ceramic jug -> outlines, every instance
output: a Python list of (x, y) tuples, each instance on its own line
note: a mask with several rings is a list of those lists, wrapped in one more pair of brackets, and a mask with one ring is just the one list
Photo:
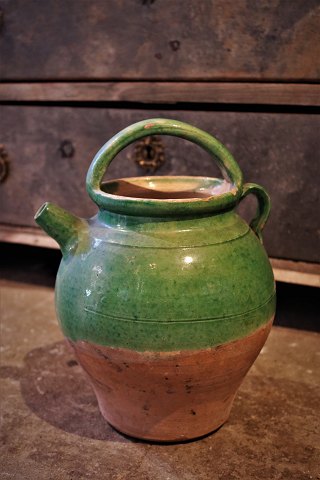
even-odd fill
[[(250, 183), (244, 184), (241, 170), (231, 154), (219, 141), (204, 131), (179, 121), (164, 119), (150, 119), (129, 126), (109, 140), (95, 156), (89, 169), (86, 182), (88, 194), (98, 207), (98, 214), (89, 220), (80, 219), (51, 203), (44, 204), (35, 215), (36, 222), (59, 243), (63, 256), (56, 280), (56, 307), (62, 331), (74, 349), (75, 355), (91, 381), (102, 414), (109, 423), (120, 431), (131, 436), (156, 441), (182, 441), (202, 436), (220, 427), (228, 418), (237, 389), (266, 341), (275, 314), (275, 287), (272, 269), (262, 244), (261, 233), (270, 211), (269, 196), (261, 186)], [(139, 138), (157, 134), (181, 137), (197, 144), (208, 152), (221, 168), (224, 179), (186, 176), (157, 176), (119, 179), (101, 182), (106, 169), (121, 150)], [(251, 193), (257, 197), (257, 213), (250, 226), (234, 211), (242, 198)]]

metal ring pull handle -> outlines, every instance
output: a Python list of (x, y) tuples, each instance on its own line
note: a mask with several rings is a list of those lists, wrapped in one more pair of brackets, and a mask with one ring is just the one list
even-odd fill
[[(243, 177), (240, 168), (231, 154), (224, 145), (211, 135), (191, 125), (175, 120), (162, 118), (145, 120), (134, 124), (121, 131), (109, 140), (96, 154), (88, 171), (86, 183), (88, 193), (92, 200), (101, 208), (115, 210), (116, 197), (101, 190), (102, 179), (108, 167), (118, 153), (133, 142), (149, 135), (170, 135), (180, 137), (190, 141), (200, 146), (216, 159), (224, 177), (230, 182), (230, 189), (226, 192), (203, 199), (196, 199), (188, 205), (181, 200), (170, 200), (170, 214), (186, 212), (215, 211), (235, 205), (241, 196), (243, 187)], [(152, 207), (160, 207), (159, 200), (148, 199), (145, 205), (145, 212)], [(137, 200), (128, 198), (125, 206), (130, 209), (130, 202)], [(165, 213), (165, 208), (158, 208), (158, 213)], [(164, 200), (161, 207), (165, 207)]]

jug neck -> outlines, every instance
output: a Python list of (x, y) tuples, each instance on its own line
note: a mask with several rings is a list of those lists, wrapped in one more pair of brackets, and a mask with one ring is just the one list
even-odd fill
[(169, 216), (163, 217), (126, 215), (112, 212), (102, 209), (100, 209), (94, 221), (114, 229), (123, 230), (133, 230), (143, 232), (161, 230), (179, 231), (202, 228), (209, 224), (213, 227), (222, 227), (228, 224), (234, 223), (236, 214), (233, 208), (225, 211), (212, 213), (201, 214), (186, 216)]

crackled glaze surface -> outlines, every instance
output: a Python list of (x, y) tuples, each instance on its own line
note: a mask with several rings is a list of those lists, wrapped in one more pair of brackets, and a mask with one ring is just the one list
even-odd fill
[(57, 309), (62, 328), (66, 336), (74, 341), (87, 340), (106, 346), (114, 346), (142, 351), (149, 350), (164, 351), (210, 347), (243, 337), (268, 321), (274, 310), (275, 303), (273, 274), (267, 257), (257, 237), (234, 212), (189, 220), (158, 220), (147, 222), (105, 212), (91, 222), (86, 248), (62, 261), (56, 283), (56, 295)]

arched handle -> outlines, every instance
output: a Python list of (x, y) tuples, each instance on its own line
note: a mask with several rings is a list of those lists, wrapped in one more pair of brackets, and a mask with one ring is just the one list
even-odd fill
[(258, 204), (256, 215), (250, 223), (250, 226), (257, 236), (262, 244), (262, 231), (268, 219), (270, 213), (271, 205), (270, 198), (268, 194), (265, 189), (261, 186), (257, 184), (253, 183), (246, 183), (243, 188), (241, 200), (250, 194), (254, 194), (257, 198)]
[(197, 144), (209, 153), (215, 157), (224, 177), (227, 177), (231, 184), (231, 187), (229, 191), (218, 196), (213, 196), (206, 199), (208, 207), (211, 206), (212, 210), (220, 208), (226, 208), (236, 203), (239, 199), (242, 193), (243, 181), (242, 173), (237, 163), (231, 154), (223, 144), (209, 134), (193, 126), (176, 120), (159, 118), (161, 119), (149, 119), (134, 124), (121, 131), (109, 140), (98, 152), (95, 156), (92, 162), (87, 175), (86, 184), (88, 193), (92, 200), (99, 206), (108, 208), (108, 194), (102, 191), (100, 187), (104, 175), (108, 167), (117, 154), (123, 149), (133, 142), (146, 136), (153, 135), (170, 135), (180, 137), (188, 140)]

